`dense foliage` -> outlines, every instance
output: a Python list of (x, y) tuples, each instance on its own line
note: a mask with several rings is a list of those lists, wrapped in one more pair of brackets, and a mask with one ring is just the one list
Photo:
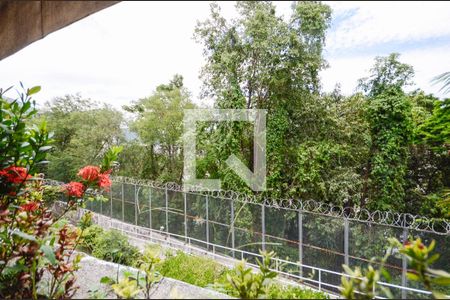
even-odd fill
[(135, 114), (135, 118), (129, 126), (139, 137), (139, 142), (129, 144), (126, 148), (122, 159), (123, 163), (122, 174), (132, 174), (150, 179), (156, 179), (162, 181), (171, 181), (180, 182), (182, 178), (182, 173), (183, 167), (182, 160), (183, 156), (181, 140), (181, 136), (183, 132), (183, 110), (186, 109), (196, 108), (189, 98), (189, 93), (183, 85), (183, 78), (176, 74), (169, 84), (163, 84), (156, 87), (156, 91), (149, 97), (134, 102), (129, 106), (125, 106), (124, 109)]
[[(337, 205), (375, 210), (393, 210), (437, 218), (450, 218), (450, 99), (439, 99), (418, 89), (408, 93), (405, 88), (413, 84), (414, 69), (401, 61), (398, 53), (376, 58), (368, 76), (358, 82), (359, 91), (349, 96), (341, 95), (338, 84), (332, 93), (322, 92), (319, 73), (328, 66), (323, 56), (326, 33), (331, 21), (332, 11), (328, 5), (319, 2), (295, 1), (290, 15), (285, 18), (277, 14), (275, 5), (269, 1), (237, 2), (237, 17), (228, 21), (223, 17), (218, 4), (212, 3), (210, 18), (197, 23), (194, 39), (202, 45), (205, 62), (201, 74), (203, 83), (202, 99), (212, 99), (214, 108), (231, 109), (255, 108), (267, 110), (267, 191), (254, 193), (225, 162), (233, 153), (253, 171), (253, 125), (243, 122), (199, 122), (197, 129), (197, 178), (221, 179), (223, 188), (263, 197), (291, 198), (295, 201), (313, 199)], [(111, 186), (110, 174), (115, 167), (120, 175), (181, 183), (183, 175), (183, 152), (182, 143), (184, 110), (197, 108), (180, 75), (175, 75), (169, 83), (158, 85), (152, 94), (123, 107), (125, 113), (77, 95), (68, 95), (54, 99), (39, 111), (31, 98), (41, 87), (28, 88), (15, 99), (6, 97), (7, 91), (0, 90), (0, 298), (70, 298), (76, 290), (74, 274), (79, 258), (73, 256), (75, 248), (87, 251), (99, 258), (141, 268), (143, 279), (118, 278), (111, 286), (119, 297), (131, 298), (144, 289), (146, 296), (161, 274), (204, 287), (219, 283), (226, 293), (245, 298), (282, 298), (321, 297), (325, 295), (297, 288), (271, 284), (276, 274), (270, 270), (270, 255), (264, 252), (264, 260), (260, 262), (260, 273), (254, 273), (242, 263), (232, 270), (227, 270), (212, 261), (180, 253), (169, 255), (162, 261), (148, 254), (142, 255), (120, 232), (93, 225), (87, 214), (79, 224), (79, 229), (62, 222), (48, 207), (64, 192), (68, 199), (65, 212), (83, 205), (86, 200), (102, 199), (101, 193)], [(429, 255), (435, 245), (424, 246), (419, 239), (409, 243), (396, 245), (415, 271), (408, 273), (408, 278), (435, 292), (437, 285), (449, 285), (449, 274), (429, 267), (438, 257)], [(340, 218), (327, 223), (316, 217), (305, 220), (305, 243), (329, 249), (342, 249), (337, 236), (343, 233)], [(385, 270), (358, 266), (354, 270), (346, 268), (348, 273), (363, 278), (343, 280), (344, 294), (347, 298), (359, 298), (358, 290), (371, 298), (382, 292), (390, 298), (389, 290), (378, 291), (376, 281), (385, 275)], [(398, 235), (393, 228), (375, 232), (362, 226), (352, 226), (352, 237), (357, 247), (351, 253), (358, 258), (367, 258), (389, 250), (382, 242), (386, 237)], [(261, 213), (242, 204), (236, 204), (235, 226), (249, 230), (240, 234), (241, 246), (254, 251), (260, 247), (253, 234), (260, 231)], [(286, 213), (283, 217), (264, 220), (272, 233), (294, 240), (298, 239), (297, 213)], [(212, 242), (230, 243), (230, 233), (211, 221), (209, 234)], [(230, 210), (210, 201), (207, 213), (230, 222)], [(43, 187), (41, 180), (44, 176), (69, 183), (62, 188)], [(305, 250), (305, 259), (322, 263), (328, 259), (322, 252)], [(296, 257), (299, 249), (281, 246), (276, 250), (284, 257)], [(445, 92), (449, 91), (449, 72), (436, 77)], [(194, 230), (204, 233), (203, 216), (195, 216)], [(205, 202), (193, 203), (197, 211), (205, 211)], [(177, 220), (171, 218), (169, 228), (179, 225)], [(50, 277), (44, 285), (44, 272)], [(115, 161), (120, 152), (119, 165)]]
[(102, 259), (121, 264), (130, 265), (135, 265), (140, 256), (139, 250), (134, 246), (130, 244), (127, 237), (116, 230), (107, 230), (109, 231), (102, 232), (95, 237), (92, 248), (93, 248), (92, 254), (96, 257)]
[(183, 252), (179, 251), (175, 254), (167, 255), (163, 261), (156, 269), (164, 276), (173, 278), (195, 285), (202, 287), (206, 287), (218, 280), (225, 272), (226, 268), (219, 264), (213, 260), (196, 256), (192, 256)]
[[(420, 90), (407, 92), (405, 88), (413, 84), (414, 71), (411, 66), (402, 62), (399, 54), (394, 53), (385, 57), (376, 57), (370, 73), (359, 81), (359, 92), (348, 96), (342, 95), (338, 85), (332, 93), (322, 93), (319, 74), (328, 65), (323, 57), (326, 33), (331, 21), (331, 8), (321, 2), (293, 2), (291, 15), (283, 17), (278, 14), (275, 5), (268, 1), (255, 2), (237, 2), (238, 17), (230, 20), (223, 17), (218, 4), (212, 3), (210, 18), (198, 22), (193, 37), (203, 48), (205, 63), (201, 73), (203, 99), (213, 99), (215, 108), (254, 108), (267, 110), (267, 171), (266, 192), (257, 193), (258, 197), (313, 199), (337, 205), (385, 210), (394, 210), (441, 218), (449, 215), (448, 201), (444, 201), (450, 185), (449, 130), (449, 100), (441, 100)], [(182, 183), (183, 151), (181, 141), (183, 130), (183, 109), (196, 108), (180, 75), (175, 75), (170, 82), (157, 86), (152, 94), (124, 106), (125, 115), (108, 106), (102, 106), (78, 96), (66, 96), (50, 101), (39, 115), (47, 120), (48, 128), (55, 132), (55, 147), (49, 155), (51, 163), (41, 169), (50, 177), (67, 182), (82, 165), (97, 163), (107, 147), (123, 143), (119, 173), (126, 176)], [(253, 171), (253, 125), (243, 122), (199, 122), (196, 136), (197, 146), (197, 178), (221, 179), (223, 188), (248, 193), (254, 193), (225, 162), (232, 153)]]
[(123, 133), (121, 128), (122, 118), (121, 113), (106, 105), (102, 106), (95, 102), (88, 99), (83, 99), (78, 95), (66, 95), (66, 96), (53, 99), (52, 101), (46, 103), (45, 107), (40, 111), (38, 120), (45, 119), (48, 125), (48, 130), (54, 133), (54, 148), (48, 156), (49, 161), (48, 168), (43, 170), (49, 178), (62, 181), (67, 182), (75, 178), (76, 171), (83, 166), (87, 165), (98, 164), (107, 150), (113, 146), (117, 145), (123, 140)]
[(76, 228), (67, 225), (59, 226), (57, 220), (70, 210), (83, 204), (88, 188), (91, 199), (95, 195), (100, 195), (99, 190), (109, 188), (111, 184), (109, 177), (111, 165), (117, 154), (115, 150), (107, 152), (101, 166), (86, 166), (78, 172), (79, 181), (70, 182), (59, 191), (65, 192), (68, 198), (65, 209), (61, 216), (55, 217), (45, 198), (45, 190), (42, 183), (42, 176), (35, 173), (40, 166), (47, 163), (46, 158), (51, 143), (45, 122), (32, 126), (30, 120), (37, 113), (31, 96), (39, 91), (41, 87), (35, 87), (20, 93), (18, 99), (8, 99), (0, 89), (0, 120), (1, 124), (0, 141), (2, 155), (0, 161), (0, 297), (10, 299), (30, 298), (34, 299), (46, 297), (53, 298), (71, 298), (76, 290), (74, 273), (77, 269), (80, 257), (74, 254), (74, 250), (79, 241), (80, 234)]

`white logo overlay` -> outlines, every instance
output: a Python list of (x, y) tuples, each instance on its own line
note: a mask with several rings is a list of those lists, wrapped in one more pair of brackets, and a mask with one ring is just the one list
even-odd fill
[(184, 132), (183, 136), (184, 144), (184, 158), (183, 191), (190, 191), (194, 190), (199, 191), (203, 190), (212, 191), (221, 189), (221, 183), (220, 179), (196, 179), (196, 122), (215, 122), (236, 121), (249, 122), (254, 125), (253, 162), (254, 170), (253, 172), (244, 164), (239, 159), (236, 155), (232, 154), (227, 158), (226, 163), (253, 191), (265, 191), (266, 187), (266, 110), (262, 109), (184, 109)]

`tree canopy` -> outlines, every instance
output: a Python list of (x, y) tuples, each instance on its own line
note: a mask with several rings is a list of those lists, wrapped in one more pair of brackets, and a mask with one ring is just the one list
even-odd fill
[(108, 149), (112, 146), (120, 144), (123, 138), (123, 133), (121, 128), (122, 118), (122, 114), (118, 111), (107, 105), (102, 105), (89, 99), (84, 99), (79, 95), (67, 95), (62, 97), (56, 98), (46, 104), (44, 108), (40, 114), (40, 118), (46, 119), (48, 124), (48, 129), (54, 133), (54, 148), (48, 157), (50, 162), (46, 171), (48, 177), (58, 180), (65, 181), (71, 181), (76, 174), (76, 170), (83, 166), (98, 163)]
[[(253, 172), (253, 125), (247, 122), (198, 122), (196, 137), (197, 147), (196, 166), (197, 178), (221, 179), (223, 188), (255, 195), (260, 198), (269, 197), (302, 200), (312, 199), (346, 207), (362, 207), (374, 210), (394, 210), (440, 217), (448, 215), (450, 208), (438, 204), (445, 196), (449, 187), (449, 156), (450, 138), (449, 99), (442, 100), (421, 90), (406, 91), (413, 84), (414, 68), (403, 62), (399, 53), (376, 57), (368, 75), (358, 81), (358, 91), (351, 95), (342, 95), (338, 84), (333, 92), (327, 93), (322, 90), (319, 73), (327, 67), (323, 52), (332, 14), (331, 7), (320, 2), (297, 1), (292, 4), (290, 15), (285, 17), (278, 14), (275, 5), (269, 1), (244, 2), (236, 3), (237, 15), (234, 19), (225, 19), (217, 3), (212, 3), (209, 18), (198, 22), (194, 30), (194, 40), (203, 47), (204, 63), (200, 76), (202, 83), (201, 99), (212, 99), (214, 108), (231, 109), (263, 109), (267, 111), (266, 137), (267, 191), (254, 193), (225, 162), (233, 153)], [(55, 150), (50, 154), (52, 162), (46, 171), (49, 177), (67, 181), (77, 168), (97, 160), (105, 149), (115, 144), (123, 144), (124, 149), (120, 157), (120, 175), (165, 181), (183, 182), (183, 153), (182, 142), (184, 109), (198, 108), (193, 102), (181, 75), (175, 75), (169, 82), (158, 85), (149, 96), (133, 101), (123, 108), (127, 113), (125, 118), (119, 111), (76, 96), (61, 97), (51, 101), (39, 115), (47, 119), (49, 130), (55, 132)], [(445, 85), (448, 79), (444, 73), (440, 79)]]

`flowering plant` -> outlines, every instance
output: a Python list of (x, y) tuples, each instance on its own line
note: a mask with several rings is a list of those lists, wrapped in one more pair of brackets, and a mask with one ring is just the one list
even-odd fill
[[(38, 166), (46, 163), (46, 154), (51, 148), (51, 134), (47, 132), (45, 121), (39, 126), (30, 126), (28, 121), (37, 113), (30, 96), (40, 91), (40, 87), (34, 87), (21, 94), (19, 99), (13, 100), (3, 98), (4, 91), (0, 89), (0, 297), (5, 299), (26, 298), (36, 299), (43, 296), (51, 298), (71, 298), (76, 290), (74, 272), (78, 269), (79, 256), (72, 257), (79, 240), (80, 233), (71, 226), (65, 225), (60, 228), (55, 228), (55, 223), (69, 210), (77, 207), (82, 204), (88, 190), (107, 189), (111, 183), (109, 176), (114, 161), (121, 148), (113, 148), (107, 153), (101, 167), (90, 166), (79, 170), (80, 182), (71, 182), (63, 188), (69, 198), (66, 211), (56, 219), (43, 200), (44, 188), (40, 177), (31, 175), (36, 172)], [(44, 272), (49, 275), (46, 287), (42, 281)]]
[[(103, 200), (102, 191), (109, 191), (112, 183), (110, 177), (118, 155), (122, 151), (122, 147), (112, 146), (105, 154), (102, 162), (100, 166), (89, 165), (82, 168), (78, 171), (77, 176), (81, 179), (78, 181), (72, 181), (64, 186), (64, 191), (69, 198), (68, 209), (69, 209), (77, 202), (73, 199), (80, 199), (84, 197), (90, 200), (96, 199), (99, 200)], [(91, 197), (93, 195), (96, 197)]]

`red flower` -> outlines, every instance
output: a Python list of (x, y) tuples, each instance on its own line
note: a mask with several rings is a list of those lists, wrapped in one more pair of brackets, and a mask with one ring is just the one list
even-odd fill
[(24, 211), (31, 212), (32, 212), (39, 208), (39, 203), (35, 202), (31, 202), (24, 204), (20, 206), (20, 209)]
[(99, 174), (98, 179), (98, 184), (100, 188), (108, 189), (111, 185), (112, 184), (111, 180), (109, 176), (109, 171), (106, 172), (101, 174)]
[(79, 170), (78, 175), (79, 176), (80, 176), (85, 180), (92, 182), (97, 180), (99, 176), (100, 172), (100, 168), (97, 166), (86, 166)]
[(83, 184), (79, 182), (71, 182), (65, 185), (65, 187), (66, 191), (69, 196), (73, 196), (79, 198), (81, 198), (83, 195), (85, 188)]
[(17, 184), (21, 183), (28, 179), (32, 177), (28, 173), (27, 169), (22, 167), (11, 166), (1, 170), (0, 171), (0, 177), (4, 177), (5, 178), (7, 182)]

